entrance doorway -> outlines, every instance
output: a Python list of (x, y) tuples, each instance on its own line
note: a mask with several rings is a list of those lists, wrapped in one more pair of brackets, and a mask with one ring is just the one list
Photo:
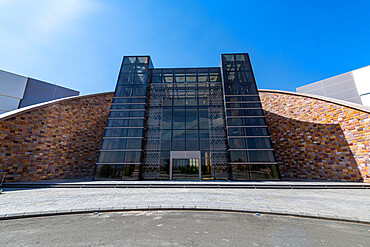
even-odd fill
[(201, 180), (201, 160), (200, 151), (171, 151), (170, 156), (170, 180)]
[(175, 180), (196, 180), (200, 179), (199, 174), (199, 159), (198, 159), (192, 158), (194, 159), (173, 159), (172, 175), (172, 179)]

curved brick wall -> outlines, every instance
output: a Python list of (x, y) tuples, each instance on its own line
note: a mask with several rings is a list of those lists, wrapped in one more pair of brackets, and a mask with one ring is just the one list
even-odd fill
[(357, 107), (351, 107), (352, 104), (342, 102), (348, 106), (338, 104), (327, 98), (330, 102), (318, 99), (318, 97), (309, 97), (287, 92), (275, 92), (271, 90), (260, 90), (260, 96), (265, 112), (266, 119), (279, 165), (281, 174), (283, 179), (306, 179), (340, 181), (368, 181), (370, 170), (370, 110), (362, 110)]
[[(280, 168), (282, 179), (305, 179), (341, 181), (363, 181), (369, 179), (370, 159), (370, 111), (367, 112), (339, 104), (288, 92), (278, 92), (270, 90), (260, 90), (260, 95), (264, 108), (267, 122)], [(0, 173), (6, 173), (6, 182), (31, 181), (49, 179), (91, 178), (102, 138), (113, 93), (109, 93), (72, 97), (28, 107), (0, 115)]]
[(54, 179), (91, 178), (102, 138), (113, 93), (112, 92), (93, 95), (71, 97), (24, 108), (0, 115), (0, 173), (6, 174), (5, 182), (30, 181), (48, 179)]

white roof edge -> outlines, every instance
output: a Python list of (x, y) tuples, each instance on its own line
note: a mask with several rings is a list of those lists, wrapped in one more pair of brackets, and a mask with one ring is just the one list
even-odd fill
[(0, 121), (5, 120), (18, 115), (34, 110), (59, 103), (66, 101), (77, 99), (85, 98), (102, 95), (114, 93), (112, 92), (105, 92), (103, 93), (99, 93), (84, 95), (72, 96), (58, 99), (45, 102), (37, 104), (32, 105), (18, 109), (1, 114), (0, 115)]
[(275, 93), (286, 94), (298, 96), (306, 97), (320, 100), (339, 105), (347, 107), (368, 113), (370, 113), (370, 107), (342, 100), (340, 100), (328, 97), (305, 93), (301, 93), (289, 91), (278, 90), (262, 89), (257, 90), (260, 92)]

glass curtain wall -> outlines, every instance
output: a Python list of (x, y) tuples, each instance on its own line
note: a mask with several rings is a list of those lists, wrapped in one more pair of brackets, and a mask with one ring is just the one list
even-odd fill
[(227, 126), (229, 163), (231, 167), (231, 175), (233, 180), (252, 180), (279, 179), (279, 174), (272, 147), (262, 108), (251, 66), (248, 54), (225, 54), (221, 56), (222, 62), (226, 111), (226, 120)]
[(221, 178), (227, 179), (229, 176), (226, 152), (226, 138), (220, 68), (216, 68), (178, 69), (153, 69), (152, 79), (149, 91), (149, 100), (150, 104), (148, 112), (148, 121), (146, 135), (146, 141), (142, 174), (142, 179), (169, 179), (170, 163), (170, 151), (201, 151), (201, 169), (202, 179)]
[[(119, 180), (162, 179), (167, 181), (170, 177), (171, 151), (200, 151), (200, 159), (197, 167), (201, 172), (201, 179), (262, 180), (279, 179), (279, 173), (250, 62), (248, 54), (222, 54), (221, 59), (221, 67), (197, 68), (170, 68), (154, 69), (149, 56), (124, 56), (108, 118), (94, 176), (95, 179), (115, 179)], [(182, 168), (175, 171), (188, 173), (186, 161), (178, 161)]]
[(113, 100), (111, 106), (101, 148), (98, 159), (94, 178), (99, 179), (119, 179), (128, 180), (132, 179), (139, 180), (140, 167), (144, 142), (143, 138), (145, 115), (147, 84), (149, 76), (149, 69), (153, 66), (148, 56), (125, 56), (121, 68)]

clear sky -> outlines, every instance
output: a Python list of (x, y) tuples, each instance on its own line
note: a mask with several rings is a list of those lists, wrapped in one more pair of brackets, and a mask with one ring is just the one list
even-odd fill
[(343, 0), (329, 1), (322, 0), (298, 1), (258, 1), (206, 0), (202, 1), (182, 0), (134, 0), (122, 1), (76, 0), (0, 0), (0, 69), (46, 81), (81, 91), (81, 95), (114, 90), (120, 65), (124, 55), (150, 55), (155, 67), (184, 67), (217, 66), (221, 53), (249, 52), (258, 86), (264, 89), (278, 89), (295, 91), (296, 87), (332, 76), (347, 72), (370, 64), (370, 1)]

